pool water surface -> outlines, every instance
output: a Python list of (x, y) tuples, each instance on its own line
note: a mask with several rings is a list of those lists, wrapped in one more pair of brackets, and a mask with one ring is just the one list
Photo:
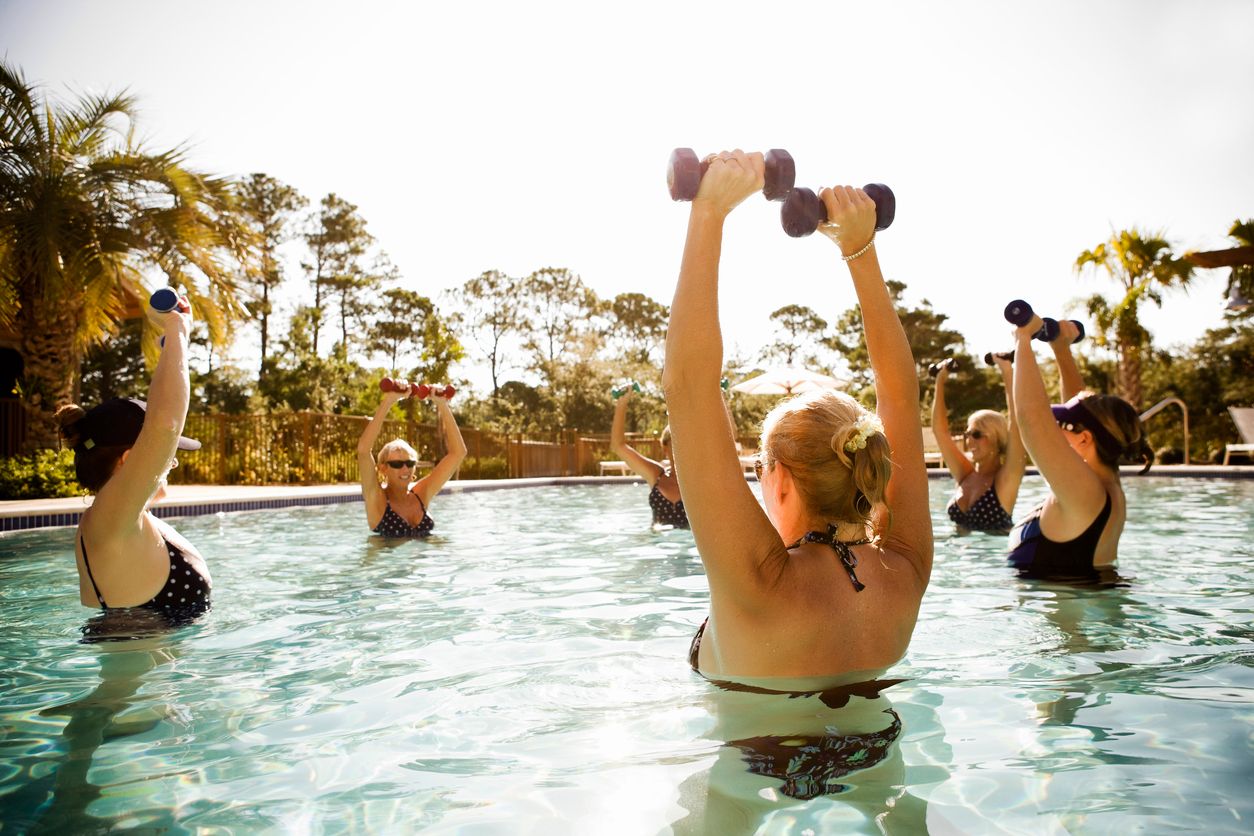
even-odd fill
[[(1019, 579), (1004, 565), (1005, 537), (954, 534), (943, 509), (953, 482), (931, 481), (937, 560), (910, 651), (873, 686), (825, 698), (722, 690), (688, 670), (685, 655), (709, 594), (689, 531), (650, 531), (646, 488), (641, 484), (528, 488), (440, 496), (433, 505), (435, 535), (426, 541), (390, 541), (368, 536), (360, 503), (173, 520), (206, 556), (214, 579), (214, 609), (191, 627), (130, 641), (82, 644), (80, 629), (91, 613), (78, 603), (71, 528), (0, 536), (0, 832), (73, 833), (135, 828), (174, 833), (967, 833), (1250, 832), (1254, 815), (1254, 603), (1254, 482), (1150, 478), (1125, 479), (1130, 508), (1117, 588), (1078, 587)], [(1045, 495), (1042, 481), (1027, 478), (1016, 517)]]

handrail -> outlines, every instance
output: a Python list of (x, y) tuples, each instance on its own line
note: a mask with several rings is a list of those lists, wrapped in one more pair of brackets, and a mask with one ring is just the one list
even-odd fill
[(1182, 399), (1174, 397), (1167, 397), (1140, 415), (1140, 421), (1143, 423), (1169, 406), (1175, 403), (1181, 407), (1183, 414), (1184, 446), (1184, 464), (1190, 465), (1188, 408)]

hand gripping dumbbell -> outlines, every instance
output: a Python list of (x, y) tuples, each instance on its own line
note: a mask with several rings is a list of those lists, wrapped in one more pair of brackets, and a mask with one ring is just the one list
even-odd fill
[[(691, 148), (675, 148), (670, 157), (667, 172), (668, 188), (673, 201), (691, 201), (696, 197), (701, 180), (708, 168), (709, 162), (699, 159)], [(777, 201), (784, 200), (795, 184), (795, 165), (790, 153), (781, 149), (772, 149), (765, 153), (765, 179), (763, 194), (768, 200)]]
[(638, 394), (642, 391), (638, 382), (631, 381), (625, 383), (620, 387), (613, 387), (610, 392), (613, 400), (617, 400), (630, 390)]
[(1013, 363), (1015, 352), (1013, 350), (1006, 352), (989, 352), (984, 355), (984, 362), (989, 366), (996, 366), (996, 359), (1002, 359)]
[[(819, 196), (809, 188), (794, 188), (787, 196), (781, 208), (781, 225), (790, 237), (805, 237), (815, 232), (819, 225), (828, 219), (827, 208)], [(889, 187), (880, 183), (870, 183), (862, 188), (876, 205), (876, 220), (875, 229), (879, 231), (887, 229), (892, 224), (895, 217), (895, 195)]]
[(380, 380), (379, 385), (380, 389), (384, 392), (398, 392), (407, 397), (413, 397), (418, 395), (420, 385), (400, 379), (394, 379), (385, 377)]
[(947, 369), (952, 372), (957, 372), (960, 367), (960, 362), (958, 357), (950, 357), (937, 363), (933, 363), (928, 366), (928, 375), (933, 378), (937, 377), (942, 369)]
[[(1019, 327), (1026, 325), (1035, 315), (1030, 305), (1025, 300), (1014, 300), (1005, 307), (1004, 316), (1007, 321)], [(1047, 317), (1042, 317), (1042, 327), (1033, 335), (1034, 339), (1045, 342), (1052, 342), (1059, 335), (1059, 324), (1057, 320)], [(1075, 320), (1071, 320), (1078, 330), (1078, 334), (1072, 343), (1078, 342), (1084, 339), (1086, 333), (1082, 322)]]
[[(168, 287), (155, 290), (150, 297), (150, 306), (156, 311), (162, 313), (168, 313), (180, 307), (181, 300), (176, 291)], [(164, 347), (166, 337), (162, 336), (159, 341), (159, 346)]]

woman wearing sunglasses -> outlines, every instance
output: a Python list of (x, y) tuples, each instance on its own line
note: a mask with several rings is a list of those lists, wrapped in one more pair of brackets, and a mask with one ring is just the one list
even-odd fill
[(432, 500), (457, 470), (468, 452), (447, 399), (433, 393), (429, 396), (435, 404), (448, 451), (424, 478), (414, 481), (418, 454), (404, 439), (397, 438), (385, 444), (374, 459), (371, 453), (387, 415), (393, 405), (409, 395), (409, 386), (400, 386), (405, 391), (388, 391), (383, 393), (381, 404), (363, 432), (358, 445), (359, 469), (368, 524), (372, 531), (387, 537), (426, 537), (435, 525), (428, 512)]
[(1001, 413), (991, 410), (979, 410), (969, 416), (964, 436), (969, 456), (960, 449), (950, 434), (944, 393), (950, 366), (949, 362), (942, 363), (937, 374), (932, 411), (933, 431), (947, 468), (957, 483), (957, 489), (947, 508), (948, 515), (961, 532), (979, 531), (1006, 534), (1013, 526), (1012, 515), (1025, 468), (1026, 456), (1016, 425), (1012, 386), (1013, 368), (1006, 356), (995, 355), (994, 359), (1002, 376), (1008, 407), (1009, 421)]
[(838, 245), (862, 309), (869, 359), (875, 377), (877, 412), (871, 412), (847, 395), (830, 391), (803, 394), (780, 404), (765, 419), (760, 442), (762, 507), (743, 477), (731, 425), (720, 390), (723, 341), (718, 318), (718, 274), (725, 219), (736, 205), (764, 186), (764, 156), (737, 151), (712, 157), (691, 206), (685, 247), (669, 323), (663, 379), (672, 428), (674, 457), (694, 538), (710, 585), (710, 615), (691, 643), (689, 662), (707, 677), (827, 677), (883, 669), (899, 660), (908, 646), (932, 564), (932, 534), (919, 414), (919, 391), (909, 344), (883, 279), (874, 247), (875, 205), (863, 190), (843, 187), (821, 191), (829, 220), (819, 228)]
[(626, 442), (625, 429), (627, 404), (632, 394), (632, 387), (628, 386), (624, 392), (618, 397), (613, 418), (611, 434), (611, 450), (623, 460), (631, 470), (645, 480), (650, 486), (648, 502), (652, 511), (653, 525), (686, 529), (690, 526), (681, 496), (679, 483), (671, 463), (671, 433), (669, 425), (664, 429), (660, 437), (663, 454), (663, 461), (655, 461), (641, 454)]
[(1083, 391), (1083, 382), (1069, 347), (1079, 332), (1071, 322), (1061, 321), (1059, 335), (1051, 344), (1060, 371), (1062, 395), (1067, 403), (1051, 405), (1032, 349), (1033, 335), (1043, 326), (1039, 316), (1015, 331), (1017, 368), (1013, 385), (1020, 434), (1027, 450), (1050, 488), (1051, 494), (1016, 527), (1010, 535), (1010, 563), (1026, 576), (1094, 579), (1114, 565), (1126, 515), (1126, 499), (1120, 484), (1119, 459), (1131, 455), (1145, 462), (1144, 474), (1154, 458), (1145, 440), (1136, 409), (1119, 397)]

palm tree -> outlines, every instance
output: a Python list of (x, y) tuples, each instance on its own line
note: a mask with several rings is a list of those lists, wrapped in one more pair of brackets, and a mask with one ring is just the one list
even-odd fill
[[(19, 70), (0, 60), (0, 328), (17, 331), (24, 368), (21, 393), (27, 420), (27, 450), (56, 445), (53, 412), (74, 397), (82, 352), (112, 333), (127, 309), (146, 303), (148, 285), (167, 283), (182, 287), (217, 344), (226, 341), (230, 325), (242, 312), (229, 265), (251, 258), (251, 235), (235, 214), (228, 182), (185, 168), (180, 149), (149, 153), (135, 138), (135, 101), (128, 95), (83, 96), (69, 105), (54, 101), (26, 81)], [(147, 348), (156, 350), (151, 333)]]
[(1117, 393), (1135, 407), (1140, 409), (1142, 397), (1141, 374), (1141, 352), (1149, 344), (1150, 334), (1139, 321), (1139, 304), (1146, 299), (1161, 307), (1163, 290), (1185, 287), (1193, 276), (1193, 267), (1188, 261), (1175, 257), (1162, 232), (1148, 233), (1133, 228), (1115, 233), (1106, 241), (1080, 254), (1075, 263), (1077, 273), (1090, 264), (1101, 268), (1124, 289), (1124, 297), (1112, 306), (1102, 295), (1092, 295), (1085, 305), (1098, 326), (1097, 344), (1107, 344), (1112, 333), (1117, 356)]

